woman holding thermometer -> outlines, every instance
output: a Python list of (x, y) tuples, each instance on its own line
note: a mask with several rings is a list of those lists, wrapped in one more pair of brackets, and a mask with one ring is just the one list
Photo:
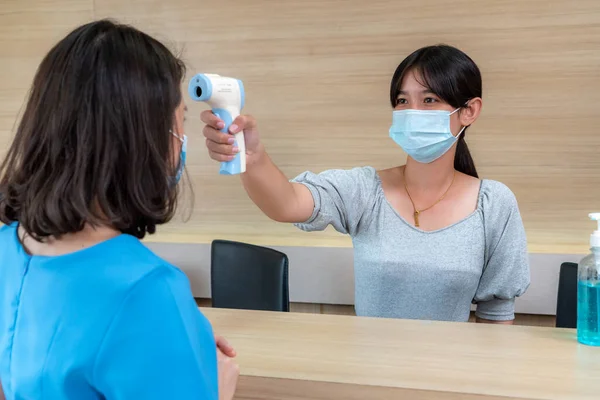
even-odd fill
[[(378, 172), (370, 167), (326, 171), (319, 174), (305, 172), (291, 181), (272, 162), (260, 140), (256, 121), (251, 116), (241, 115), (229, 126), (229, 133), (234, 134), (244, 130), (247, 166), (241, 180), (250, 197), (265, 214), (276, 221), (291, 223), (306, 231), (323, 230), (329, 225), (353, 238), (355, 258), (355, 305), (358, 316), (459, 321), (468, 321), (472, 303), (477, 305), (477, 322), (512, 323), (514, 316), (514, 300), (528, 288), (530, 280), (525, 232), (515, 196), (504, 184), (489, 180), (480, 180), (465, 140), (468, 129), (477, 119), (482, 107), (482, 80), (478, 67), (465, 53), (453, 47), (442, 45), (422, 48), (409, 55), (397, 68), (391, 81), (390, 100), (394, 113), (389, 134), (392, 140), (408, 154), (407, 164)], [(207, 148), (212, 159), (219, 161), (231, 161), (239, 151), (232, 136), (221, 131), (225, 123), (208, 110), (202, 114)]]

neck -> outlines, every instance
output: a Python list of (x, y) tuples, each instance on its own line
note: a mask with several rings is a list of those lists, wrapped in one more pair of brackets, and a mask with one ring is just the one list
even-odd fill
[(416, 191), (425, 191), (438, 190), (442, 188), (446, 188), (453, 178), (455, 173), (454, 164), (454, 153), (450, 151), (437, 160), (429, 164), (417, 163), (413, 158), (408, 157), (404, 173), (407, 186)]
[(117, 236), (121, 233), (112, 227), (103, 225), (95, 226), (86, 223), (82, 231), (63, 235), (59, 238), (50, 237), (41, 242), (35, 240), (24, 232), (21, 226), (19, 229), (19, 237), (23, 245), (29, 254), (33, 255), (52, 256), (58, 256), (68, 254), (88, 248)]

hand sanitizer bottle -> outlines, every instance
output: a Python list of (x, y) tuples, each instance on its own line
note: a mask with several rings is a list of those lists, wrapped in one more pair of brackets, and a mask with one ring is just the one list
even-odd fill
[(593, 346), (600, 346), (600, 213), (589, 214), (590, 218), (598, 222), (598, 229), (591, 236), (590, 244), (591, 246), (591, 254), (582, 259), (578, 268), (578, 286), (577, 290), (578, 304), (577, 311), (578, 315), (577, 320), (577, 336), (580, 343)]

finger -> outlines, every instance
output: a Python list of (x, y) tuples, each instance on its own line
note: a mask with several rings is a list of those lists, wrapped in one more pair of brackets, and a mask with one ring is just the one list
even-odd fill
[(221, 347), (223, 352), (229, 357), (231, 358), (235, 358), (236, 356), (237, 355), (235, 350), (231, 345), (227, 344), (226, 347)]
[(232, 123), (229, 128), (229, 132), (233, 134), (240, 132), (244, 130), (256, 128), (257, 123), (253, 116), (246, 115), (240, 115)]
[(224, 337), (217, 335), (215, 337), (215, 341), (218, 347), (223, 351), (223, 349), (230, 347), (229, 342)]
[(230, 135), (217, 130), (212, 127), (207, 125), (203, 129), (203, 135), (208, 139), (216, 143), (227, 144), (233, 144), (235, 141), (234, 137)]
[(229, 156), (209, 151), (209, 155), (213, 160), (222, 162), (231, 161), (236, 157), (233, 156)]
[(206, 124), (218, 130), (223, 129), (225, 125), (224, 122), (209, 110), (206, 110), (201, 113), (201, 120)]
[(232, 358), (236, 356), (236, 353), (234, 349), (226, 339), (222, 337), (217, 337), (216, 343), (219, 349), (226, 355)]
[(234, 156), (239, 152), (239, 148), (233, 145), (216, 143), (206, 138), (206, 145), (209, 150), (215, 153), (224, 155), (229, 156)]

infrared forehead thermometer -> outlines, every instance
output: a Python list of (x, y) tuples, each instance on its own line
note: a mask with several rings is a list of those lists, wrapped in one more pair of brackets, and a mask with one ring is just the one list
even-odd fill
[[(229, 128), (232, 123), (239, 115), (244, 106), (245, 98), (244, 87), (242, 81), (234, 78), (224, 77), (214, 74), (197, 74), (190, 81), (188, 89), (190, 97), (195, 101), (206, 102), (211, 108), (213, 113), (222, 120), (226, 125), (221, 131), (227, 133)], [(246, 170), (246, 154), (244, 136), (242, 131), (234, 135), (235, 145), (239, 150), (239, 152), (232, 161), (222, 162), (219, 173), (225, 175), (232, 175), (244, 173)]]

